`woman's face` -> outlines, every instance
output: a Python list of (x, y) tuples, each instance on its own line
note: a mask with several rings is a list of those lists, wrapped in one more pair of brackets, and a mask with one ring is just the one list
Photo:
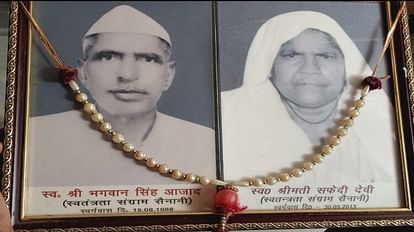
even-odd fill
[(286, 99), (300, 107), (314, 108), (323, 106), (335, 100), (341, 93), (345, 84), (345, 64), (343, 55), (339, 47), (333, 38), (327, 34), (318, 30), (312, 29), (307, 29), (292, 39), (284, 43), (281, 47), (273, 65), (273, 75), (272, 82), (277, 89)]

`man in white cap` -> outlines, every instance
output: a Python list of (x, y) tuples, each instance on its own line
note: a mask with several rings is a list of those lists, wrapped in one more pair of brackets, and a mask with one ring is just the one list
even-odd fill
[[(166, 30), (151, 18), (130, 6), (122, 5), (112, 9), (95, 22), (82, 39), (84, 57), (78, 62), (79, 76), (82, 83), (89, 91), (99, 111), (112, 126), (113, 130), (121, 134), (137, 148), (160, 163), (166, 163), (169, 167), (179, 169), (185, 172), (214, 177), (216, 172), (215, 163), (215, 137), (212, 129), (157, 112), (157, 104), (164, 91), (168, 90), (173, 81), (175, 72), (175, 62), (171, 60), (171, 39)], [(69, 186), (163, 184), (181, 183), (159, 174), (139, 165), (116, 149), (98, 130), (91, 128), (91, 124), (84, 119), (81, 111), (71, 111), (52, 115), (36, 117), (31, 124), (32, 131), (40, 130), (44, 131), (44, 136), (32, 136), (30, 164), (34, 167), (45, 167), (41, 169), (31, 168), (29, 178), (30, 186)], [(50, 138), (59, 134), (59, 140)]]

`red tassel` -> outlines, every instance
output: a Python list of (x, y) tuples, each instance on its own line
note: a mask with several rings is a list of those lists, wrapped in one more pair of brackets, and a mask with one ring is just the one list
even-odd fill
[(216, 193), (215, 198), (215, 206), (217, 210), (220, 214), (224, 214), (217, 229), (218, 232), (224, 232), (228, 231), (226, 228), (226, 222), (229, 217), (234, 214), (242, 211), (246, 209), (248, 207), (244, 206), (240, 206), (239, 199), (239, 197), (237, 193), (238, 189), (232, 186), (227, 186), (223, 187)]
[(248, 207), (241, 207), (239, 203), (239, 200), (237, 192), (238, 192), (237, 188), (230, 186), (226, 186), (218, 191), (215, 196), (215, 206), (217, 210), (221, 213), (231, 216), (232, 214), (237, 213), (246, 209)]

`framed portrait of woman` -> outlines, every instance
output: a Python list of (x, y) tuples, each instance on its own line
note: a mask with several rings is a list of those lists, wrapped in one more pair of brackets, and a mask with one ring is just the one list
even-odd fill
[[(385, 204), (382, 194), (387, 193), (390, 207), (400, 206), (403, 196), (398, 194), (404, 185), (402, 181), (401, 149), (396, 139), (398, 128), (395, 116), (395, 100), (388, 94), (394, 92), (390, 87), (376, 92), (372, 100), (377, 109), (363, 110), (362, 107), (352, 126), (340, 126), (342, 120), (354, 103), (348, 103), (358, 97), (357, 90), (363, 78), (369, 76), (372, 72), (369, 63), (375, 64), (381, 51), (387, 28), (381, 26), (383, 10), (380, 3), (352, 4), (337, 2), (304, 4), (287, 3), (274, 5), (265, 3), (255, 5), (256, 9), (251, 7), (248, 3), (242, 4), (249, 13), (248, 21), (240, 21), (225, 10), (234, 8), (231, 3), (219, 3), (218, 12), (219, 22), (219, 42), (229, 40), (236, 46), (242, 47), (229, 37), (234, 34), (247, 34), (248, 26), (240, 27), (242, 31), (228, 30), (227, 26), (234, 26), (236, 21), (245, 26), (249, 22), (256, 25), (261, 24), (249, 47), (245, 60), (242, 85), (229, 91), (222, 91), (222, 115), (224, 175), (231, 179), (240, 178), (247, 172), (254, 176), (260, 174), (256, 171), (283, 176), (283, 168), (295, 167), (301, 169), (303, 165), (311, 165), (307, 161), (316, 162), (315, 169), (276, 188), (278, 193), (289, 195), (293, 186), (295, 193), (327, 196), (326, 201), (321, 201), (316, 208), (329, 208), (333, 194), (345, 197), (350, 189), (359, 195), (361, 189), (369, 188), (367, 197), (361, 197), (361, 203), (350, 207), (364, 208), (378, 206), (374, 199), (381, 205)], [(232, 65), (222, 64), (219, 71), (235, 73), (242, 65)], [(230, 46), (223, 46), (223, 56), (236, 56)], [(235, 168), (230, 163), (242, 156), (246, 163)], [(365, 25), (355, 25), (355, 19), (370, 15)], [(265, 9), (273, 15), (277, 9), (283, 12), (265, 21), (269, 16), (257, 9)], [(222, 77), (223, 85), (237, 82)], [(371, 125), (382, 125), (375, 128), (377, 139), (371, 132)], [(391, 60), (380, 66), (386, 69), (390, 67)], [(377, 70), (378, 75), (386, 75), (389, 71)], [(219, 60), (224, 62), (235, 61), (226, 57)], [(234, 120), (235, 115), (243, 115), (238, 120)], [(393, 199), (388, 194), (394, 188)], [(348, 201), (341, 198), (335, 204)], [(235, 77), (238, 75), (222, 75), (226, 77)], [(374, 189), (378, 191), (376, 198), (373, 193)], [(275, 169), (275, 165), (280, 166), (280, 170)], [(321, 157), (313, 154), (326, 154)], [(312, 194), (310, 188), (316, 190)]]
[[(218, 72), (220, 76), (223, 162), (223, 174), (225, 180), (238, 180), (248, 177), (247, 183), (258, 188), (240, 190), (250, 210), (257, 212), (351, 211), (365, 211), (373, 212), (393, 210), (408, 206), (409, 184), (404, 178), (407, 174), (407, 156), (404, 138), (404, 122), (399, 111), (402, 102), (396, 98), (400, 91), (399, 80), (406, 80), (407, 65), (394, 70), (398, 53), (391, 49), (382, 60), (378, 61), (390, 25), (386, 18), (388, 3), (303, 2), (265, 3), (238, 3), (219, 2), (217, 8), (219, 56)], [(364, 78), (372, 75), (374, 69), (377, 76), (393, 75), (392, 79), (384, 82), (382, 90), (374, 91), (366, 100), (360, 85)]]
[(413, 179), (413, 115), (414, 74), (405, 2), (137, 2), (12, 2), (10, 9), (8, 63), (2, 191), (11, 213), (14, 228), (23, 230), (50, 229), (102, 230), (165, 231), (249, 230), (293, 228), (297, 229), (413, 225), (412, 193)]

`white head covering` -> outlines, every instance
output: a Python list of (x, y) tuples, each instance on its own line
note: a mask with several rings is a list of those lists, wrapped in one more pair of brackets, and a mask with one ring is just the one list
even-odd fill
[(170, 46), (172, 45), (170, 37), (167, 31), (159, 24), (153, 19), (143, 13), (132, 7), (127, 5), (121, 5), (114, 8), (106, 13), (91, 26), (84, 36), (84, 38), (90, 35), (101, 33), (112, 32), (123, 32), (136, 33), (145, 35), (149, 35), (158, 37), (168, 42)]
[[(257, 85), (267, 79), (275, 59), (282, 44), (298, 35), (306, 29), (313, 28), (328, 33), (335, 38), (343, 53), (345, 58), (346, 72), (349, 81), (357, 86), (360, 81), (349, 77), (367, 76), (371, 74), (371, 70), (360, 53), (354, 53), (359, 50), (339, 24), (327, 15), (318, 12), (306, 11), (297, 11), (279, 15), (272, 18), (261, 26), (251, 44), (246, 61), (243, 82), (243, 87), (248, 87)], [(355, 63), (355, 58), (358, 62)]]
[[(282, 44), (295, 37), (305, 30), (311, 28), (326, 32), (334, 38), (344, 55), (347, 85), (338, 103), (338, 107), (349, 110), (346, 102), (355, 98), (355, 92), (364, 77), (371, 75), (371, 69), (357, 47), (344, 31), (341, 26), (328, 16), (318, 12), (306, 11), (297, 11), (283, 14), (273, 17), (261, 26), (251, 44), (246, 61), (243, 80), (243, 84), (240, 88), (222, 93), (222, 118), (224, 174), (225, 179), (239, 179), (245, 177), (261, 176), (278, 173), (287, 168), (298, 167), (312, 152), (312, 144), (304, 132), (290, 117), (276, 90), (269, 79), (272, 66)], [(300, 182), (307, 183), (328, 181), (357, 181), (366, 182), (383, 180), (388, 181), (395, 178), (395, 160), (397, 156), (394, 132), (394, 114), (393, 107), (383, 90), (375, 90), (367, 98), (365, 107), (361, 109), (361, 113), (340, 146), (336, 147), (333, 154), (314, 170), (295, 180)]]

